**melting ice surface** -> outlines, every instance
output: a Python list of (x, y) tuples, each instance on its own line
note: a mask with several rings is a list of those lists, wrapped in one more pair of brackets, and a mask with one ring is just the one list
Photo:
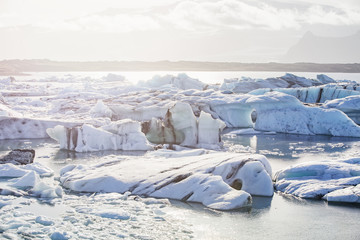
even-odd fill
[[(356, 133), (357, 126), (340, 111), (329, 111), (325, 107), (314, 111), (301, 105), (296, 98), (275, 93), (262, 96), (226, 96), (219, 93), (216, 87), (205, 86), (190, 78), (188, 84), (208, 89), (203, 91), (189, 89), (179, 81), (184, 76), (155, 78), (162, 81), (162, 85), (176, 85), (180, 90), (167, 86), (160, 91), (148, 91), (136, 88), (138, 95), (126, 95), (130, 88), (124, 88), (125, 79), (118, 75), (107, 75), (101, 79), (67, 76), (61, 78), (25, 79), (20, 82), (4, 81), (2, 94), (5, 108), (1, 110), (3, 114), (3, 125), (9, 126), (0, 138), (32, 138), (23, 140), (1, 140), (0, 150), (4, 153), (13, 148), (34, 148), (37, 154), (35, 161), (55, 171), (52, 176), (27, 175), (25, 179), (35, 184), (26, 186), (20, 181), (1, 179), (0, 185), (2, 189), (12, 184), (20, 186), (23, 196), (0, 196), (0, 232), (2, 238), (63, 239), (110, 239), (119, 238), (164, 239), (175, 238), (182, 239), (263, 238), (267, 237), (285, 239), (291, 236), (298, 239), (315, 238), (323, 239), (338, 238), (356, 238), (360, 233), (357, 226), (360, 210), (354, 205), (332, 205), (325, 202), (298, 199), (276, 193), (273, 197), (258, 197), (254, 195), (270, 196), (272, 192), (265, 194), (253, 194), (251, 207), (229, 212), (213, 210), (202, 205), (163, 199), (167, 195), (150, 195), (145, 199), (139, 190), (149, 187), (157, 190), (181, 183), (182, 178), (192, 180), (210, 173), (226, 169), (226, 164), (217, 170), (205, 164), (206, 155), (193, 162), (204, 166), (196, 167), (196, 171), (185, 171), (174, 164), (173, 173), (174, 181), (137, 185), (141, 197), (125, 193), (105, 193), (107, 185), (101, 185), (101, 181), (122, 181), (120, 174), (131, 175), (131, 165), (123, 159), (151, 159), (156, 158), (156, 162), (168, 160), (175, 154), (165, 152), (166, 156), (152, 156), (128, 142), (127, 133), (140, 136), (139, 125), (131, 123), (133, 131), (125, 132), (120, 117), (125, 114), (138, 121), (148, 120), (154, 126), (155, 136), (160, 143), (162, 139), (187, 139), (185, 146), (201, 142), (222, 147), (216, 136), (224, 123), (228, 126), (247, 127), (253, 126), (255, 130), (236, 129), (244, 135), (222, 135), (222, 143), (228, 152), (217, 159), (226, 163), (225, 158), (239, 154), (250, 156), (265, 155), (272, 167), (273, 173), (299, 163), (346, 159), (359, 155), (358, 138), (351, 138), (310, 135), (319, 133), (333, 135)], [(303, 113), (307, 122), (306, 128), (281, 128), (281, 122), (276, 122), (280, 128), (274, 129), (265, 126), (266, 122), (257, 120), (257, 125), (252, 122), (251, 116), (253, 108), (257, 108), (258, 117), (271, 116), (271, 109), (257, 106), (270, 100), (289, 106), (284, 99), (294, 103), (290, 111)], [(235, 188), (245, 189), (247, 179), (240, 179), (241, 175), (227, 173), (219, 174), (215, 182), (209, 177), (208, 182), (219, 183), (229, 181), (226, 186), (234, 186), (228, 192), (243, 194)], [(49, 186), (55, 194), (60, 182), (66, 187), (63, 196), (38, 198), (32, 188), (40, 181)], [(330, 129), (331, 123), (323, 123), (321, 115), (336, 112), (344, 131), (337, 129)], [(67, 126), (60, 131), (54, 131), (55, 138), (70, 140), (60, 143), (66, 150), (59, 150), (59, 145), (51, 139), (35, 139), (47, 136), (46, 129), (55, 129), (58, 124)], [(189, 109), (189, 104), (194, 113), (185, 113), (189, 124), (176, 123), (172, 117), (185, 109)], [(102, 190), (89, 193), (79, 193), (87, 182), (94, 182), (93, 187), (100, 186)], [(95, 142), (85, 145), (95, 137), (88, 137), (89, 129), (108, 143), (100, 146)], [(159, 169), (148, 169), (140, 177), (156, 180)], [(261, 163), (263, 167), (253, 173), (265, 176), (271, 172), (267, 170), (266, 164)], [(234, 194), (225, 195), (220, 204), (232, 201)], [(229, 103), (234, 114), (226, 115), (223, 109)], [(176, 110), (174, 102), (182, 100), (187, 103)], [(190, 199), (189, 192), (179, 192), (174, 193)], [(122, 151), (124, 144), (138, 151)], [(308, 126), (319, 115), (319, 125)], [(307, 134), (303, 135), (280, 134), (274, 131)], [(104, 166), (101, 174), (93, 166)], [(342, 109), (335, 104), (327, 104), (331, 108)], [(140, 141), (140, 146), (150, 146), (148, 142)], [(157, 129), (168, 129), (163, 136)], [(83, 123), (91, 125), (85, 132)], [(238, 120), (241, 114), (246, 114), (245, 118)], [(131, 109), (139, 104), (143, 108)], [(127, 172), (122, 173), (121, 163)], [(47, 115), (49, 119), (37, 119)], [(279, 108), (278, 113), (287, 113)], [(240, 102), (243, 106), (237, 106), (235, 102)], [(120, 87), (114, 87), (115, 81)]]

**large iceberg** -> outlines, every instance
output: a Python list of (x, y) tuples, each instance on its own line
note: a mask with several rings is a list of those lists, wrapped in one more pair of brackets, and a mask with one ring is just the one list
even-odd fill
[(360, 158), (351, 158), (353, 159), (341, 160), (333, 160), (314, 162), (308, 162), (289, 167), (276, 173), (275, 178), (275, 189), (284, 193), (293, 195), (304, 198), (324, 199), (330, 202), (345, 202), (360, 203)]
[(149, 150), (152, 148), (148, 142), (144, 134), (140, 130), (140, 123), (128, 119), (117, 121), (99, 128), (86, 124), (79, 127), (69, 128), (59, 125), (53, 128), (49, 128), (46, 130), (49, 136), (59, 142), (61, 150), (62, 149), (72, 150), (78, 152), (96, 151), (103, 150)]
[(337, 136), (343, 136), (360, 137), (360, 127), (358, 126), (342, 112), (335, 109), (326, 109), (315, 107), (309, 107), (305, 106), (293, 96), (278, 92), (270, 92), (263, 95), (254, 96), (247, 99), (246, 103), (252, 106), (256, 110), (257, 116), (254, 129), (265, 131), (271, 131), (287, 133), (312, 135), (319, 134)]
[(60, 179), (63, 186), (74, 191), (83, 192), (115, 192), (124, 193), (129, 191), (133, 194), (149, 197), (167, 198), (193, 202), (199, 202), (211, 208), (226, 210), (238, 208), (251, 205), (251, 195), (268, 196), (273, 196), (273, 187), (271, 177), (271, 166), (265, 157), (261, 155), (244, 155), (232, 153), (214, 153), (198, 155), (199, 151), (191, 152), (185, 151), (169, 159), (169, 150), (159, 150), (142, 157), (127, 159), (113, 160), (92, 166), (76, 165), (68, 165), (61, 170)]

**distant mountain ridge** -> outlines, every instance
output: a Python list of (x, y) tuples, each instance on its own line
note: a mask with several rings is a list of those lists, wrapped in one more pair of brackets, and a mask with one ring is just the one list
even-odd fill
[(314, 35), (312, 32), (308, 32), (302, 37), (298, 43), (289, 49), (289, 50), (282, 60), (285, 62), (303, 62), (326, 63), (360, 63), (360, 31), (359, 31), (353, 35), (345, 37), (323, 37)]
[(21, 75), (27, 72), (45, 72), (98, 71), (263, 71), (286, 72), (337, 72), (360, 73), (360, 63), (354, 64), (328, 64), (306, 63), (250, 63), (228, 62), (207, 62), (185, 61), (178, 61), (174, 62), (170, 61), (146, 62), (142, 61), (91, 61), (87, 62), (65, 61), (54, 61), (43, 59), (33, 60), (6, 60), (0, 61), (0, 75)]

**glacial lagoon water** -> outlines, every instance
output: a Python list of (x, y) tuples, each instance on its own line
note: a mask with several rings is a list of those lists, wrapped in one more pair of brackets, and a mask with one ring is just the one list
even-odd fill
[[(185, 203), (176, 201), (163, 205), (156, 204), (152, 205), (142, 204), (133, 199), (111, 201), (111, 197), (105, 201), (96, 201), (91, 194), (83, 195), (66, 193), (63, 199), (48, 203), (42, 203), (35, 199), (17, 200), (20, 204), (15, 208), (18, 216), (25, 214), (25, 219), (32, 215), (36, 216), (40, 215), (50, 217), (56, 224), (54, 226), (76, 238), (90, 234), (97, 239), (113, 237), (141, 239), (167, 239), (171, 238), (184, 239), (261, 239), (265, 238), (278, 239), (358, 239), (360, 232), (357, 221), (360, 217), (360, 209), (359, 205), (335, 204), (329, 204), (323, 201), (301, 199), (276, 193), (271, 197), (254, 197), (252, 208), (225, 212), (208, 209), (200, 204)], [(265, 135), (244, 135), (238, 136), (226, 134), (232, 129), (227, 129), (224, 133), (223, 138), (224, 144), (232, 151), (264, 154), (271, 162), (273, 169), (273, 173), (282, 168), (301, 162), (354, 157), (359, 156), (360, 146), (359, 139), (322, 136), (312, 136), (281, 134)], [(130, 152), (108, 151), (92, 153), (75, 153), (59, 150), (57, 144), (50, 139), (24, 140), (0, 140), (0, 151), (5, 152), (11, 148), (34, 148), (37, 154), (36, 160), (51, 168), (55, 171), (55, 177), (59, 175), (59, 169), (68, 164), (89, 164), (101, 161), (103, 157), (133, 156), (145, 154), (142, 152)], [(116, 209), (129, 215), (129, 220), (93, 216), (85, 209)], [(15, 231), (22, 236), (21, 228)], [(36, 236), (45, 236), (32, 233)]]

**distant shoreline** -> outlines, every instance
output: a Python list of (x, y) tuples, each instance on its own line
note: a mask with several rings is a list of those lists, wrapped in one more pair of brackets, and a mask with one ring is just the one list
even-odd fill
[(360, 73), (360, 63), (340, 64), (300, 63), (250, 63), (228, 62), (206, 62), (184, 61), (178, 61), (174, 62), (168, 61), (149, 62), (139, 61), (103, 61), (81, 62), (41, 60), (4, 60), (0, 62), (0, 75), (5, 76), (12, 76), (27, 75), (26, 72), (77, 72), (122, 71), (126, 72), (127, 71), (212, 71), (216, 72), (223, 71), (251, 71), (284, 72), (317, 72)]

